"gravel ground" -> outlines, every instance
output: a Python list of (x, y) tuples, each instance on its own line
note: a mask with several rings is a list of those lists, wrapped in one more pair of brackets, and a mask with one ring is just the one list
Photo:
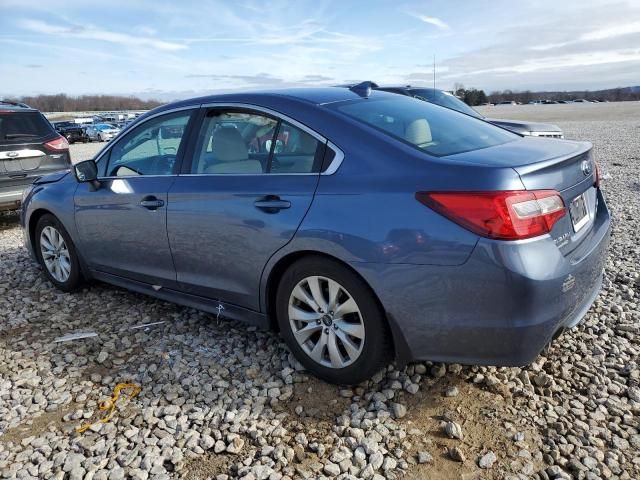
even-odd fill
[[(0, 219), (0, 478), (112, 479), (179, 478), (195, 479), (368, 478), (555, 479), (640, 479), (640, 365), (640, 317), (637, 296), (640, 286), (640, 108), (611, 104), (593, 109), (566, 108), (564, 118), (553, 117), (570, 138), (592, 140), (605, 176), (603, 183), (615, 223), (603, 292), (580, 326), (559, 338), (534, 364), (526, 368), (486, 368), (420, 363), (399, 370), (392, 366), (358, 387), (344, 389), (319, 382), (300, 369), (278, 336), (95, 282), (76, 294), (61, 294), (49, 285), (21, 245), (21, 234), (14, 215)], [(74, 429), (97, 414), (99, 402), (109, 397), (119, 382), (133, 382), (143, 387), (139, 397), (118, 403), (115, 417), (80, 434)], [(510, 117), (534, 111), (536, 120), (545, 120), (546, 106), (508, 108)], [(71, 332), (92, 332), (98, 336), (54, 344), (55, 339)], [(72, 145), (72, 154), (91, 157), (93, 145)], [(132, 327), (152, 322), (165, 322), (145, 328)]]

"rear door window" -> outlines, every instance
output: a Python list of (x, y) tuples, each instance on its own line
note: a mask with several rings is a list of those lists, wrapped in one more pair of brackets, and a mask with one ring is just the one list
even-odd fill
[(276, 143), (273, 148), (273, 154), (271, 165), (270, 173), (311, 173), (317, 171), (317, 154), (320, 148), (321, 144), (315, 137), (299, 128), (283, 120), (279, 127)]
[(195, 151), (190, 174), (227, 174), (236, 175), (249, 174), (253, 175), (274, 173), (283, 174), (317, 173), (321, 162), (323, 143), (317, 140), (313, 135), (290, 123), (260, 112), (245, 110), (230, 110), (214, 109), (209, 112), (203, 122)]
[(33, 111), (29, 112), (9, 111), (11, 112), (0, 112), (0, 144), (6, 144), (23, 143), (32, 140), (37, 140), (51, 135), (53, 128), (41, 113)]

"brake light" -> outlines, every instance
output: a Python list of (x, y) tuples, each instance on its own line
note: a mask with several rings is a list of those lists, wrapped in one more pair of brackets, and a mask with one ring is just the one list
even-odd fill
[(556, 222), (566, 214), (564, 202), (558, 192), (553, 190), (539, 190), (535, 191), (461, 192), (416, 192), (416, 199), (425, 205), (453, 221), (481, 236), (494, 239), (509, 240), (525, 239), (549, 233)]
[(49, 149), (55, 151), (61, 151), (69, 149), (69, 144), (66, 138), (60, 136), (50, 141), (45, 143), (44, 146)]

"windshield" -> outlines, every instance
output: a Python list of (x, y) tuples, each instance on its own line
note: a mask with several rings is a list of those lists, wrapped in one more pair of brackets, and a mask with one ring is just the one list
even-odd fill
[(489, 147), (506, 143), (520, 138), (519, 136), (483, 121), (430, 103), (406, 96), (395, 95), (379, 99), (371, 98), (331, 104), (327, 107), (336, 110), (356, 120), (376, 128), (391, 136), (434, 156), (445, 156)]
[(458, 111), (459, 112), (479, 118), (483, 118), (479, 113), (457, 97), (448, 92), (431, 88), (422, 88), (418, 89), (411, 89), (410, 93), (418, 98), (423, 99), (435, 104)]

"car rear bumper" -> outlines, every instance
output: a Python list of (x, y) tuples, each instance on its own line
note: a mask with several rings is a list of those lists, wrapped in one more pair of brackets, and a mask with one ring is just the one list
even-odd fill
[(466, 263), (460, 266), (431, 266), (352, 263), (353, 267), (363, 275), (377, 294), (387, 313), (392, 326), (398, 361), (425, 360), (501, 366), (520, 366), (530, 364), (559, 331), (578, 325), (600, 292), (610, 233), (610, 217), (603, 197), (598, 191), (598, 209), (592, 229), (577, 248), (567, 256), (562, 255), (549, 235), (515, 243), (481, 239)]
[(20, 208), (22, 197), (23, 191), (28, 185), (22, 186), (13, 186), (6, 188), (0, 187), (0, 211), (13, 210)]

